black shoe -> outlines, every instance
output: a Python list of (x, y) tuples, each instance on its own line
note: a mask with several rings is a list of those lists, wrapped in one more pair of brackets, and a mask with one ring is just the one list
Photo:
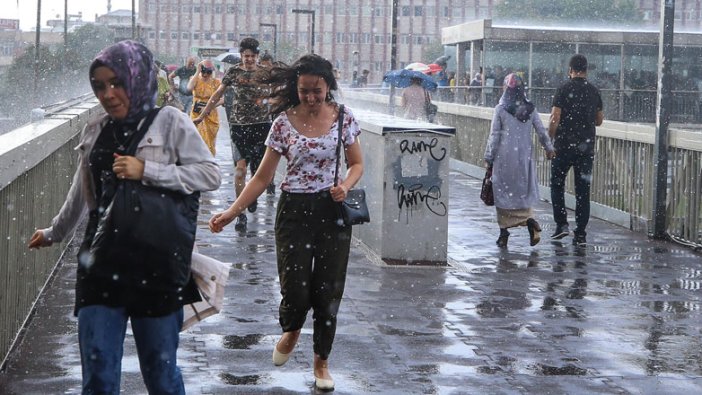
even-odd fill
[(496, 243), (498, 247), (502, 248), (506, 248), (508, 243), (508, 239), (510, 234), (506, 229), (500, 229), (500, 235), (497, 240)]
[(246, 230), (247, 224), (247, 219), (246, 215), (242, 213), (237, 218), (235, 224), (235, 230), (240, 231)]
[(570, 233), (568, 225), (567, 224), (562, 226), (557, 226), (556, 230), (552, 236), (551, 237), (552, 240), (559, 240), (569, 235)]
[(254, 213), (257, 209), (257, 200), (256, 200), (247, 208), (249, 212)]
[(266, 190), (266, 193), (270, 195), (275, 195), (275, 185), (272, 181), (268, 186)]
[(530, 237), (530, 246), (534, 246), (540, 242), (540, 234), (541, 230), (540, 226), (536, 220), (530, 217), (526, 222)]
[(587, 246), (586, 236), (583, 234), (575, 234), (575, 235), (572, 241), (573, 245), (580, 247), (584, 247)]

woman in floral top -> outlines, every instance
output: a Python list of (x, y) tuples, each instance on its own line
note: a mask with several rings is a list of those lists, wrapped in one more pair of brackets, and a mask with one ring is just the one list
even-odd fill
[(338, 185), (334, 185), (338, 131), (339, 108), (331, 93), (337, 86), (331, 63), (318, 55), (305, 55), (290, 67), (274, 73), (268, 82), (282, 88), (275, 91), (273, 113), (281, 112), (272, 126), (266, 142), (267, 150), (258, 171), (233, 204), (226, 210), (213, 216), (208, 223), (212, 232), (219, 232), (236, 217), (264, 191), (273, 178), (276, 167), (283, 156), (287, 159), (286, 175), (281, 186), (282, 193), (278, 205), (275, 225), (278, 268), (282, 298), (279, 310), (279, 321), (284, 333), (273, 351), (273, 363), (277, 366), (284, 364), (295, 347), (309, 309), (313, 310), (313, 337), (315, 385), (322, 390), (333, 389), (334, 383), (328, 370), (327, 360), (331, 350), (336, 328), (336, 317), (344, 289), (351, 237), (351, 226), (345, 226), (339, 218), (338, 205), (363, 174), (362, 155), (357, 137), (360, 129), (352, 113), (346, 108), (343, 118), (342, 138), (348, 170)]

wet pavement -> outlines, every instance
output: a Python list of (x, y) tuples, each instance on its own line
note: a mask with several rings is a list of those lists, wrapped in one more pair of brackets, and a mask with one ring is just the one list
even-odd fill
[[(595, 219), (590, 222), (587, 248), (573, 247), (569, 238), (553, 243), (547, 237), (553, 230), (549, 205), (541, 202), (535, 210), (545, 238), (539, 245), (529, 248), (527, 228), (513, 229), (508, 249), (502, 251), (494, 245), (498, 232), (493, 209), (485, 208), (479, 199), (480, 180), (453, 171), (450, 175), (448, 267), (386, 266), (357, 242), (352, 248), (345, 296), (340, 309), (337, 335), (329, 365), (339, 394), (702, 394), (702, 255), (674, 244), (648, 240), (644, 235)], [(220, 234), (210, 234), (205, 225), (211, 214), (223, 208), (233, 195), (232, 166), (226, 131), (218, 139), (218, 158), (225, 174), (222, 189), (203, 195), (198, 244), (200, 252), (232, 264), (223, 312), (182, 333), (179, 360), (188, 394), (284, 394), (315, 393), (312, 370), (311, 315), (303, 330), (298, 346), (287, 365), (277, 368), (271, 364), (272, 349), (280, 334), (276, 312), (280, 299), (275, 260), (273, 226), (276, 197), (262, 194), (257, 211), (249, 215), (247, 232), (237, 232), (232, 225)], [(72, 394), (80, 392), (80, 367), (75, 320), (72, 315), (75, 241), (36, 307), (36, 312), (0, 379), (0, 394)], [(144, 394), (131, 333), (127, 335), (123, 365), (123, 394)]]

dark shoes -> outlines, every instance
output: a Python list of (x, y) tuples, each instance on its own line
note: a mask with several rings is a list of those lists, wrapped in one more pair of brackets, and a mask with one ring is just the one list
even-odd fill
[(534, 246), (539, 243), (541, 238), (540, 235), (541, 230), (540, 226), (536, 220), (530, 217), (526, 222), (530, 237), (530, 246)]
[(247, 208), (249, 212), (254, 213), (257, 209), (257, 200), (256, 200)]
[(510, 234), (506, 229), (500, 229), (500, 235), (497, 240), (496, 243), (498, 247), (502, 248), (506, 248), (508, 243), (508, 239)]
[(235, 230), (239, 231), (243, 231), (246, 230), (247, 224), (247, 219), (246, 214), (241, 213), (237, 218), (235, 224)]
[(574, 236), (573, 241), (572, 240), (573, 245), (580, 247), (583, 247), (587, 246), (586, 235), (584, 234), (577, 234), (577, 232)]
[(557, 227), (555, 231), (551, 236), (552, 241), (553, 240), (559, 240), (569, 235), (570, 233), (568, 225), (566, 224), (567, 225), (557, 226)]

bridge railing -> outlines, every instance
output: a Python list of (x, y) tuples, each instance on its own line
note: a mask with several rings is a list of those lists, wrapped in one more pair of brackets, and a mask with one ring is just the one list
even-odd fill
[[(653, 167), (656, 161), (654, 155), (655, 125), (621, 122), (606, 120), (602, 126), (597, 128), (596, 154), (594, 163), (591, 199), (592, 203), (592, 215), (640, 232), (652, 231), (653, 189), (655, 180)], [(698, 246), (702, 245), (702, 133), (696, 125), (689, 125), (689, 130), (680, 125), (670, 128), (668, 168), (667, 231), (670, 236), (685, 243)], [(456, 128), (456, 134), (451, 145), (454, 163), (473, 176), (482, 177), (484, 152), (489, 132), (493, 112), (491, 108), (445, 102), (436, 102), (439, 109), (436, 122)], [(349, 105), (388, 113), (388, 96), (376, 91), (344, 90), (343, 98)], [(534, 151), (542, 199), (550, 199), (550, 166), (540, 148)], [(575, 203), (572, 170), (568, 177), (566, 203), (572, 209)], [(401, 114), (399, 92), (395, 103), (396, 113)], [(541, 113), (544, 124), (548, 123), (548, 114)]]
[(0, 239), (0, 357), (3, 366), (6, 357), (30, 313), (37, 298), (53, 272), (66, 244), (32, 251), (27, 249), (27, 241), (37, 227), (48, 226), (52, 218), (59, 210), (68, 191), (77, 163), (77, 156), (73, 148), (78, 144), (79, 133), (90, 118), (103, 113), (93, 94), (66, 104), (45, 108), (45, 118), (19, 128), (0, 136)]

